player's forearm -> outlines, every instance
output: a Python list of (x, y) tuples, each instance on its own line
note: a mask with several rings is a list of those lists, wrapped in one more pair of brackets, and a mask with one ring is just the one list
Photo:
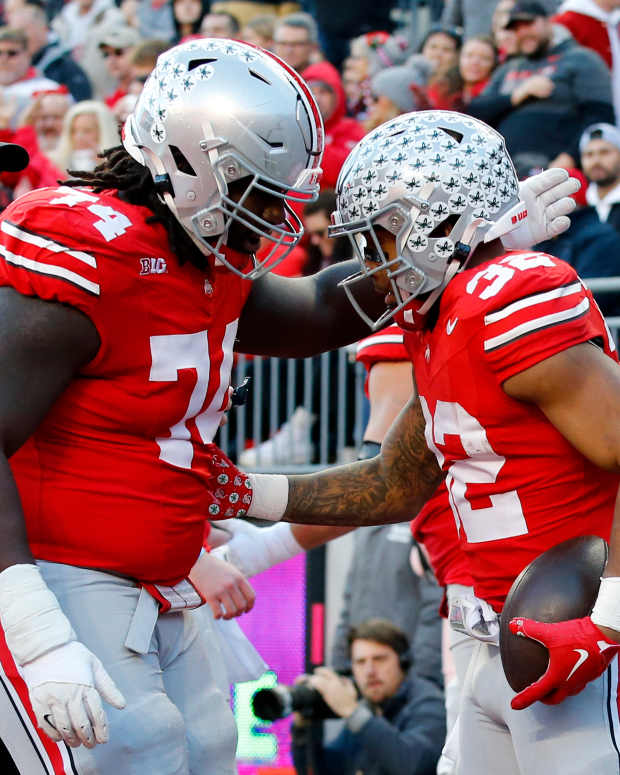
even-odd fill
[(425, 423), (419, 400), (412, 400), (402, 411), (388, 432), (383, 442), (380, 455), (374, 458), (328, 469), (311, 474), (290, 476), (249, 474), (253, 492), (249, 516), (312, 525), (370, 525), (406, 521), (419, 510), (434, 491), (443, 477), (433, 454), (427, 447), (424, 435)]
[(397, 472), (382, 471), (380, 457), (370, 461), (361, 461), (314, 474), (289, 476), (288, 502), (282, 520), (310, 525), (349, 525), (362, 526), (406, 521), (421, 508), (442, 479), (434, 465), (430, 470), (415, 470), (403, 480)]
[(23, 514), (18, 492), (6, 457), (0, 453), (0, 501), (2, 505), (2, 515), (0, 519), (0, 572), (9, 566), (16, 564), (35, 563), (29, 547)]

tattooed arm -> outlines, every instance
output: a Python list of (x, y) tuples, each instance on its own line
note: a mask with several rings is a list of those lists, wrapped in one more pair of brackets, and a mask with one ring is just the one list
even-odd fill
[(427, 447), (424, 435), (425, 423), (418, 398), (411, 400), (403, 409), (384, 439), (380, 455), (371, 459), (337, 467), (306, 475), (292, 475), (288, 477), (289, 483), (288, 505), (282, 519), (290, 523), (367, 525), (406, 521), (416, 514), (438, 486), (444, 475), (439, 468), (433, 453)]

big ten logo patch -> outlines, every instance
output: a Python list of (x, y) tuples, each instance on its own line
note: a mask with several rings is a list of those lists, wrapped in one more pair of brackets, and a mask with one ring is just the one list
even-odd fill
[(160, 257), (145, 257), (140, 259), (140, 275), (158, 274), (167, 273), (167, 265), (165, 259)]

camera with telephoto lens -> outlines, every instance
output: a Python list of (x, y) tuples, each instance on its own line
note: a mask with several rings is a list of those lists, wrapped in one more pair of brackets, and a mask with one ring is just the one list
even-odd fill
[(319, 691), (304, 683), (300, 683), (293, 686), (279, 684), (271, 688), (260, 689), (252, 696), (252, 708), (255, 715), (262, 720), (271, 721), (286, 717), (295, 711), (299, 712), (307, 720), (320, 720), (338, 717), (324, 700)]

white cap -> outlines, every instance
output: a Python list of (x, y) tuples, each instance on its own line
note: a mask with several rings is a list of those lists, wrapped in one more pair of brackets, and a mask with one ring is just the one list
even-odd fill
[(590, 141), (594, 139), (601, 139), (611, 144), (620, 151), (620, 129), (612, 124), (606, 123), (598, 123), (589, 126), (582, 134), (579, 143), (579, 150), (581, 155)]

